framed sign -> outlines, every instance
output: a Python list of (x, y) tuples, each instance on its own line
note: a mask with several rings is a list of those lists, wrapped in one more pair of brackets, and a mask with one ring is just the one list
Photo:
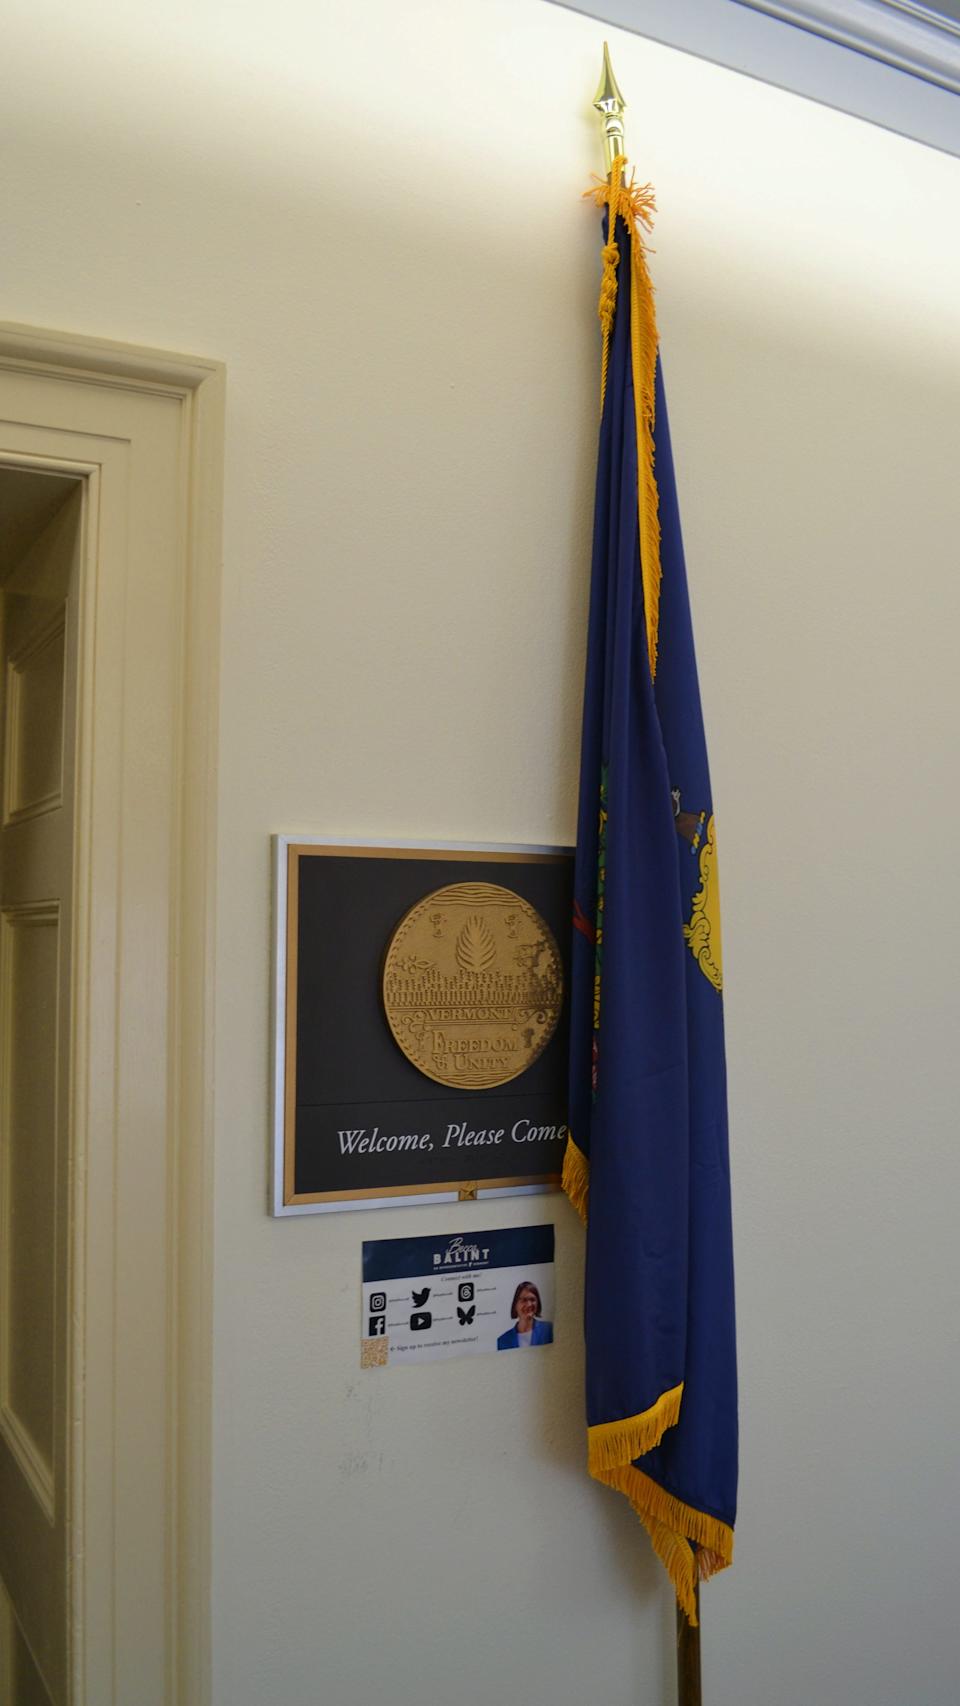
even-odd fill
[(572, 853), (554, 848), (348, 844), (282, 836), (274, 837), (275, 927), (274, 1128), (271, 1208), (278, 1215), (498, 1196), (557, 1187), (566, 1139), (569, 923), (572, 905)]

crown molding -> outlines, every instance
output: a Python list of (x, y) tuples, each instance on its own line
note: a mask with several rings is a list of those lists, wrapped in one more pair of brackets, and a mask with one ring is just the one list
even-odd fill
[(953, 155), (960, 156), (960, 21), (915, 0), (688, 0), (674, 0), (550, 0), (560, 5), (832, 107)]
[(960, 93), (960, 22), (913, 0), (803, 0), (799, 3), (783, 4), (773, 0), (735, 0), (740, 5), (799, 28), (953, 92)]

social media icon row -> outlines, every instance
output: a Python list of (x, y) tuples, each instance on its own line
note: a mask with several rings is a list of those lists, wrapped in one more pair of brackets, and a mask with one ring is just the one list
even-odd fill
[[(414, 1311), (410, 1317), (409, 1326), (412, 1331), (424, 1331), (429, 1330), (433, 1323), (432, 1313), (428, 1311)], [(386, 1336), (386, 1316), (383, 1312), (368, 1316), (368, 1337)]]
[[(412, 1288), (412, 1300), (414, 1307), (409, 1319), (409, 1330), (416, 1332), (428, 1331), (433, 1326), (433, 1313), (423, 1307), (430, 1297), (430, 1285), (420, 1289)], [(386, 1315), (387, 1297), (384, 1291), (373, 1291), (369, 1298), (368, 1337), (384, 1336), (386, 1332)], [(460, 1327), (473, 1324), (476, 1315), (475, 1290), (473, 1282), (466, 1281), (458, 1284), (458, 1299), (457, 1316)]]
[[(421, 1310), (412, 1312), (409, 1323), (410, 1331), (428, 1331), (433, 1325), (433, 1314), (429, 1311)], [(368, 1317), (368, 1337), (384, 1336), (386, 1331), (386, 1315), (381, 1311)], [(458, 1324), (462, 1326), (472, 1325), (476, 1315), (476, 1303), (465, 1308), (457, 1305)]]

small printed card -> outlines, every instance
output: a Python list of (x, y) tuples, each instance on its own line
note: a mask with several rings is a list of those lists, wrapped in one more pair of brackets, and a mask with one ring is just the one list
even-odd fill
[(553, 1342), (554, 1290), (554, 1229), (552, 1224), (472, 1233), (363, 1242), (361, 1367), (381, 1367), (498, 1351), (539, 1347)]

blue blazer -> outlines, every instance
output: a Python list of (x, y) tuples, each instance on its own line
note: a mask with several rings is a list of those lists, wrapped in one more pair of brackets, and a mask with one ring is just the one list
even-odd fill
[[(538, 1318), (534, 1318), (532, 1329), (531, 1346), (553, 1343), (553, 1331), (551, 1322)], [(517, 1324), (499, 1336), (497, 1342), (497, 1351), (519, 1348), (518, 1329)]]

